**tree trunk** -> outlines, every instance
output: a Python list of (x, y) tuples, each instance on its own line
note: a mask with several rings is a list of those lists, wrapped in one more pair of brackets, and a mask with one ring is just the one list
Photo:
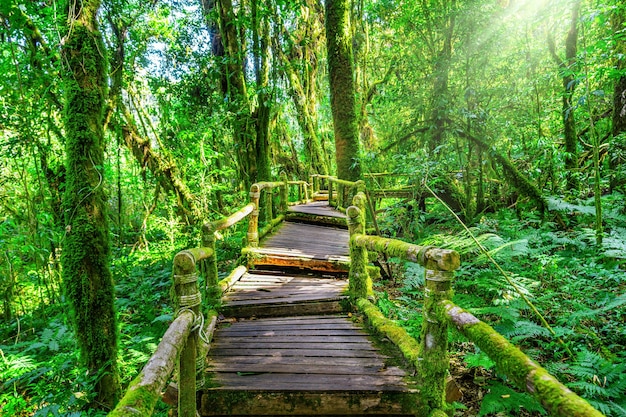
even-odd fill
[(252, 120), (251, 106), (248, 99), (244, 67), (244, 53), (241, 45), (236, 18), (231, 0), (218, 0), (219, 17), (221, 38), (228, 58), (226, 66), (228, 85), (227, 98), (231, 106), (231, 111), (236, 115), (232, 125), (241, 180), (244, 182), (246, 189), (257, 180), (256, 142), (255, 126)]
[(577, 149), (578, 141), (574, 111), (573, 100), (574, 91), (577, 83), (575, 70), (576, 62), (578, 30), (577, 27), (578, 16), (580, 8), (581, 0), (576, 0), (573, 5), (572, 15), (565, 47), (567, 53), (564, 61), (557, 55), (554, 37), (548, 36), (548, 44), (551, 55), (557, 64), (562, 78), (563, 91), (562, 104), (562, 115), (564, 131), (565, 153), (564, 161), (566, 170), (567, 190), (578, 190), (578, 181), (577, 177), (578, 163), (578, 153)]
[(327, 47), (331, 106), (334, 128), (337, 174), (339, 178), (356, 182), (361, 176), (361, 166), (359, 158), (359, 141), (355, 102), (355, 91), (353, 73), (352, 41), (350, 37), (349, 9), (350, 3), (346, 0), (326, 0), (325, 6)]
[(82, 358), (91, 376), (98, 376), (95, 389), (97, 394), (93, 407), (109, 409), (114, 406), (121, 390), (117, 362), (117, 326), (114, 307), (114, 288), (109, 266), (109, 242), (106, 197), (104, 191), (104, 114), (107, 83), (106, 50), (97, 27), (96, 15), (100, 6), (100, 0), (86, 0), (71, 3), (68, 12), (68, 32), (64, 40), (62, 51), (65, 67), (63, 73), (65, 98), (64, 117), (66, 136), (66, 189), (63, 201), (66, 227), (65, 243), (62, 254), (63, 276), (66, 293), (69, 299)]
[(256, 124), (256, 149), (257, 171), (257, 181), (271, 181), (270, 134), (270, 118), (272, 93), (267, 91), (269, 85), (270, 53), (269, 55), (270, 37), (270, 28), (267, 13), (262, 13), (259, 9), (259, 0), (252, 0), (253, 26), (253, 53), (255, 61), (255, 71), (258, 94), (258, 102), (254, 116)]
[[(451, 13), (446, 22), (443, 44), (439, 53), (435, 60), (433, 74), (434, 78), (433, 93), (433, 111), (432, 115), (433, 123), (433, 127), (428, 144), (428, 148), (431, 152), (443, 143), (445, 126), (447, 119), (447, 113), (450, 106), (448, 96), (448, 90), (450, 65), (452, 54), (452, 40), (455, 24), (455, 16)], [(454, 10), (451, 4), (450, 10)]]
[[(612, 14), (612, 22), (615, 35), (614, 34), (615, 49), (613, 54), (615, 63), (616, 70), (622, 73), (615, 81), (613, 97), (612, 134), (614, 139), (613, 143), (617, 150), (610, 153), (616, 156), (610, 157), (611, 177), (610, 185), (612, 190), (623, 185), (624, 181), (623, 175), (615, 174), (622, 164), (626, 163), (626, 160), (620, 156), (626, 154), (626, 139), (624, 136), (626, 133), (626, 75), (623, 75), (623, 71), (626, 70), (626, 40), (622, 37), (618, 36), (618, 33), (622, 33), (626, 19), (624, 15), (624, 7), (623, 5)], [(622, 135), (620, 139), (617, 138)]]
[(547, 210), (547, 201), (543, 196), (539, 188), (530, 181), (525, 175), (521, 173), (507, 157), (499, 153), (486, 143), (476, 137), (461, 131), (457, 131), (458, 134), (477, 145), (482, 151), (487, 153), (488, 157), (500, 164), (503, 169), (504, 174), (507, 180), (514, 187), (522, 194), (531, 199), (542, 214)]

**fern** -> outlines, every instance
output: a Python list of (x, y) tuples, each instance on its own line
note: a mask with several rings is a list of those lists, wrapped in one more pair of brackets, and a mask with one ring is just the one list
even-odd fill
[(572, 389), (576, 391), (589, 400), (592, 405), (608, 416), (624, 416), (624, 410), (626, 406), (626, 362), (614, 362), (606, 359), (594, 352), (584, 350), (578, 353), (575, 363), (571, 365), (565, 365), (561, 369), (565, 374), (575, 378), (576, 380), (567, 384)]
[(525, 393), (519, 393), (500, 382), (496, 381), (489, 384), (489, 393), (483, 398), (480, 410), (478, 415), (479, 417), (491, 414), (504, 412), (518, 414), (521, 407), (530, 412), (536, 412), (546, 416), (546, 412), (539, 402), (530, 395)]
[(547, 329), (533, 322), (521, 320), (522, 321), (516, 321), (513, 326), (506, 328), (507, 327), (498, 326), (498, 330), (505, 336), (515, 342), (519, 342), (526, 339), (540, 337), (548, 338), (552, 335)]

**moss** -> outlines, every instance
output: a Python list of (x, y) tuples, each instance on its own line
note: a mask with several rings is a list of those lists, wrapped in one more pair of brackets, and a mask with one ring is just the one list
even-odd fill
[(439, 409), (434, 409), (429, 415), (429, 417), (448, 417), (448, 413), (447, 415), (443, 410)]
[(373, 295), (372, 281), (369, 277), (367, 265), (368, 263), (367, 251), (365, 248), (355, 245), (353, 239), (350, 240), (350, 253), (351, 257), (349, 279), (349, 291), (351, 296), (357, 298), (365, 298)]
[(131, 382), (125, 396), (120, 401), (114, 410), (107, 417), (149, 416), (151, 415), (157, 402), (160, 397), (160, 392), (155, 392), (148, 386), (140, 384), (143, 377), (143, 371)]
[(449, 320), (464, 335), (473, 342), (493, 360), (499, 371), (507, 376), (519, 388), (533, 394), (552, 415), (566, 417), (599, 417), (604, 415), (592, 407), (585, 401), (562, 384), (540, 366), (488, 325), (450, 302), (441, 303)]
[(419, 355), (419, 343), (413, 338), (401, 327), (391, 320), (386, 318), (375, 305), (366, 299), (360, 297), (356, 303), (358, 308), (367, 318), (371, 326), (379, 333), (383, 335), (393, 342), (400, 350), (403, 355), (412, 365), (417, 367)]
[(444, 272), (427, 271), (424, 304), (424, 319), (422, 325), (420, 348), (421, 354), (419, 365), (419, 373), (422, 380), (422, 393), (425, 404), (432, 410), (445, 408), (445, 383), (449, 367), (448, 342), (448, 327), (444, 309), (439, 302), (452, 298), (451, 279), (440, 281), (446, 276)]
[(98, 407), (113, 407), (121, 390), (117, 365), (117, 324), (114, 307), (114, 290), (112, 277), (109, 269), (110, 253), (108, 229), (107, 200), (104, 190), (104, 114), (107, 85), (106, 81), (107, 65), (102, 37), (96, 27), (96, 13), (100, 1), (88, 1), (76, 6), (84, 8), (72, 12), (76, 15), (63, 47), (65, 70), (63, 74), (65, 95), (64, 120), (66, 136), (66, 188), (63, 200), (66, 230), (62, 259), (64, 289), (69, 300), (82, 358), (91, 375), (102, 375), (96, 386)]

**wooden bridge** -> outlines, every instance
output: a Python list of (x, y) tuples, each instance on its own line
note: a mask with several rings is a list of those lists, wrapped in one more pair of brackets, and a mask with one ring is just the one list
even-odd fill
[[(202, 390), (200, 415), (375, 415), (414, 415), (417, 387), (404, 370), (389, 363), (390, 358), (379, 350), (357, 316), (348, 315), (349, 234), (347, 229), (317, 224), (310, 219), (306, 222), (286, 221), (256, 249), (249, 251), (251, 262), (258, 269), (244, 273), (223, 297), (222, 310), (224, 317), (215, 333), (208, 357), (209, 387)], [(345, 215), (329, 209), (327, 202), (316, 202), (291, 208), (289, 213), (308, 214), (320, 220), (331, 216), (346, 219)]]
[[(454, 327), (480, 347), (518, 387), (535, 395), (552, 415), (574, 417), (603, 416), (483, 322), (451, 302), (453, 273), (459, 266), (459, 256), (455, 251), (415, 245), (365, 234), (366, 206), (373, 207), (371, 195), (361, 182), (352, 183), (318, 175), (309, 184), (301, 181), (253, 184), (250, 203), (231, 216), (203, 226), (203, 247), (180, 252), (174, 259), (174, 286), (178, 301), (176, 317), (150, 360), (110, 416), (149, 416), (173, 373), (175, 382), (169, 385), (168, 396), (177, 400), (179, 416), (280, 415), (405, 415), (445, 417), (445, 382), (448, 375), (447, 326)], [(418, 343), (399, 326), (387, 318), (370, 302), (376, 269), (369, 264), (368, 251), (420, 263), (426, 268), (423, 329)], [(247, 246), (242, 251), (248, 263), (235, 269), (227, 278), (217, 281), (215, 233), (248, 218)], [(264, 227), (258, 229), (261, 210), (265, 215)], [(347, 202), (353, 204), (345, 210), (334, 209)], [(200, 291), (198, 283), (201, 274), (205, 285)], [(290, 199), (289, 187), (298, 189)], [(288, 207), (289, 199), (300, 203)]]

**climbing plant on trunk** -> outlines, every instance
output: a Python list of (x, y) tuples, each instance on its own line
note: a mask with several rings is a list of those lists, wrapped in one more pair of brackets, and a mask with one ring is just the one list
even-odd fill
[(355, 89), (353, 75), (353, 69), (352, 40), (350, 34), (349, 10), (350, 2), (343, 0), (326, 0), (325, 7), (325, 21), (327, 44), (328, 64), (331, 107), (334, 130), (337, 171), (338, 178), (355, 181), (361, 177), (361, 166), (359, 160), (359, 152), (360, 148), (355, 103)]
[(107, 73), (106, 50), (99, 31), (96, 17), (100, 4), (100, 0), (85, 0), (71, 3), (68, 8), (67, 31), (63, 42), (62, 55), (64, 64), (63, 75), (65, 86), (64, 122), (66, 137), (66, 188), (63, 200), (63, 210), (65, 218), (65, 238), (62, 255), (63, 277), (66, 293), (71, 305), (71, 314), (75, 327), (82, 359), (90, 374), (96, 376), (96, 397), (93, 403), (95, 408), (111, 408), (116, 402), (121, 389), (117, 364), (117, 325), (114, 307), (114, 288), (109, 265), (109, 235), (107, 207), (104, 189), (104, 114), (107, 89)]

